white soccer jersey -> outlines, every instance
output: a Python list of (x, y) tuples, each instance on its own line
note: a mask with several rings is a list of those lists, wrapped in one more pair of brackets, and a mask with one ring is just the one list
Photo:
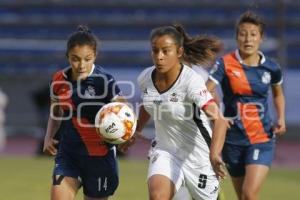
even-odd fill
[(138, 78), (138, 82), (140, 86), (142, 94), (144, 108), (153, 118), (156, 132), (155, 137), (157, 144), (157, 148), (167, 151), (174, 155), (179, 159), (196, 167), (210, 165), (209, 156), (209, 148), (212, 132), (207, 117), (201, 109), (211, 101), (213, 100), (212, 95), (208, 92), (202, 77), (189, 67), (184, 65), (174, 84), (167, 90), (160, 93), (155, 86), (152, 78), (155, 67), (153, 66), (146, 69), (142, 72)]
[(209, 78), (209, 74), (207, 70), (203, 67), (199, 65), (192, 65), (191, 68), (195, 71), (203, 78), (206, 83), (208, 79)]

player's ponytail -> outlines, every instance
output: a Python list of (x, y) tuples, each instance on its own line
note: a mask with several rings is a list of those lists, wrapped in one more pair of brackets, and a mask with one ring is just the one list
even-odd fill
[(79, 46), (87, 45), (91, 47), (94, 51), (96, 55), (97, 53), (97, 46), (98, 40), (97, 38), (91, 31), (87, 26), (83, 25), (79, 25), (77, 29), (74, 33), (70, 35), (67, 44), (67, 48), (66, 55), (68, 56), (69, 53), (71, 49), (78, 45)]
[(183, 60), (185, 62), (188, 64), (200, 65), (205, 66), (212, 64), (215, 60), (218, 53), (222, 50), (223, 46), (221, 41), (217, 38), (213, 36), (203, 35), (199, 35), (192, 37), (189, 36), (181, 25), (174, 25), (174, 26), (178, 32), (182, 35), (183, 40), (183, 44), (182, 45), (184, 49)]

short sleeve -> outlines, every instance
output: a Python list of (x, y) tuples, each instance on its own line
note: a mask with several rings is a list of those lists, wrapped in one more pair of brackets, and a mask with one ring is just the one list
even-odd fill
[(208, 80), (209, 74), (207, 70), (203, 67), (199, 65), (194, 65), (193, 64), (192, 69), (198, 73), (196, 74), (198, 74), (203, 78), (205, 82)]
[(52, 83), (53, 83), (52, 80), (49, 82), (49, 84), (48, 88), (50, 92), (49, 91), (51, 101), (56, 102), (60, 101), (59, 100), (59, 99), (55, 91), (54, 90)]
[(215, 65), (213, 67), (210, 72), (209, 79), (216, 83), (217, 84), (221, 83), (225, 75), (224, 63), (222, 59), (218, 59), (220, 60), (216, 61)]
[(150, 67), (146, 69), (140, 73), (137, 79), (137, 82), (141, 90), (144, 90), (146, 82), (148, 81), (151, 76), (151, 74), (154, 69), (154, 67)]
[(187, 94), (190, 100), (202, 109), (211, 102), (214, 101), (212, 96), (208, 90), (207, 89), (205, 83), (203, 79), (200, 75), (196, 74), (194, 74), (191, 78), (188, 87)]
[(282, 83), (283, 81), (283, 77), (281, 69), (279, 65), (276, 65), (276, 69), (271, 73), (271, 84), (274, 85), (278, 85)]
[(49, 83), (49, 89), (50, 97), (51, 101), (58, 102), (59, 100), (59, 92), (60, 90), (64, 90), (69, 89), (68, 84), (65, 80), (64, 77), (62, 69), (61, 71), (56, 72), (52, 77), (51, 81)]

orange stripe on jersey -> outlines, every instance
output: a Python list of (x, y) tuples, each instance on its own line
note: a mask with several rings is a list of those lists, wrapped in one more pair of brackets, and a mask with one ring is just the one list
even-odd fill
[[(97, 133), (95, 128), (89, 123), (87, 119), (84, 118), (78, 119), (76, 117), (72, 117), (72, 122), (75, 128), (80, 135), (81, 138), (87, 149), (89, 155), (92, 156), (102, 156), (106, 155), (108, 151), (107, 147), (103, 142), (101, 138)], [(78, 121), (81, 120), (80, 122)]]
[(248, 137), (251, 144), (253, 144), (265, 142), (269, 141), (268, 135), (265, 131), (263, 125), (261, 121), (261, 117), (255, 104), (246, 104), (238, 103), (238, 106), (242, 123), (244, 127), (246, 133)]
[(237, 59), (235, 57), (234, 53), (230, 53), (232, 54), (228, 54), (223, 57), (225, 72), (229, 80), (231, 87), (232, 90), (234, 94), (249, 95), (250, 95), (252, 94), (252, 90), (242, 66), (241, 65)]

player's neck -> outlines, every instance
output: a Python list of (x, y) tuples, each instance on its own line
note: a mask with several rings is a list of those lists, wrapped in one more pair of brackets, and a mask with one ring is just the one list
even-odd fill
[(174, 84), (174, 82), (178, 79), (178, 75), (179, 76), (183, 66), (180, 63), (180, 66), (174, 68), (165, 73), (158, 73), (156, 70), (155, 78), (154, 82), (156, 86), (159, 90), (164, 90)]
[(180, 63), (179, 65), (174, 67), (165, 73), (158, 73), (157, 71), (156, 76), (156, 80), (160, 82), (160, 81), (164, 81), (163, 82), (172, 84), (177, 78), (179, 75), (181, 71), (182, 66), (183, 67)]
[(247, 65), (248, 66), (252, 66), (254, 67), (259, 66), (260, 61), (261, 59), (261, 55), (260, 57), (259, 53), (255, 53), (255, 54), (240, 56), (242, 57), (243, 64)]

